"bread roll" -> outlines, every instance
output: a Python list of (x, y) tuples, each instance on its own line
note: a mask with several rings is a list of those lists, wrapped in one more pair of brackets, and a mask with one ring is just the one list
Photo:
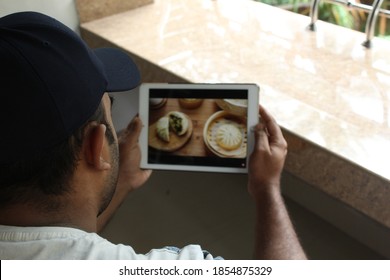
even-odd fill
[(170, 141), (169, 136), (169, 118), (167, 117), (162, 117), (157, 121), (156, 128), (157, 136), (162, 140), (166, 142), (168, 142)]
[(242, 143), (243, 139), (243, 138), (242, 134), (240, 130), (236, 125), (232, 124), (223, 124), (217, 129), (216, 136), (216, 143), (222, 148), (229, 151), (234, 150), (240, 147)]
[(185, 134), (187, 132), (189, 124), (188, 121), (187, 117), (182, 113), (177, 111), (173, 111), (168, 113), (169, 121), (170, 128), (178, 135), (180, 136)]

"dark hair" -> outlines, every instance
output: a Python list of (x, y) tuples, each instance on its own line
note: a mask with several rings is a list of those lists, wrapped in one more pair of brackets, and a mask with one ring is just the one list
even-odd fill
[(66, 194), (70, 189), (69, 183), (76, 168), (80, 151), (82, 146), (84, 132), (87, 125), (93, 121), (107, 125), (107, 130), (106, 134), (110, 145), (114, 140), (113, 131), (107, 123), (104, 107), (101, 103), (95, 112), (82, 127), (75, 131), (69, 139), (47, 151), (38, 153), (27, 159), (20, 160), (5, 164), (0, 164), (0, 208), (17, 203), (34, 203), (42, 206), (47, 210), (60, 206), (53, 204), (53, 200), (47, 200), (48, 196), (52, 198)]

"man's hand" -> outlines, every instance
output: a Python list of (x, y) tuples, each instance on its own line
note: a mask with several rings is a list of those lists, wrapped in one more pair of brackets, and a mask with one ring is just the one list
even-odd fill
[(254, 199), (256, 204), (255, 248), (254, 247), (255, 258), (262, 259), (306, 259), (306, 256), (302, 248), (292, 224), (285, 206), (280, 189), (280, 179), (287, 153), (287, 143), (283, 136), (280, 128), (272, 116), (262, 107), (260, 107), (261, 122), (254, 128), (255, 138), (255, 146), (249, 162), (249, 175), (248, 190)]
[(151, 170), (144, 170), (140, 169), (141, 152), (138, 141), (142, 126), (141, 120), (136, 116), (130, 123), (127, 128), (118, 135), (119, 151), (119, 175), (116, 190), (111, 202), (105, 211), (98, 217), (97, 224), (97, 232), (99, 232), (103, 229), (130, 192), (140, 187), (147, 181), (151, 174)]
[(118, 135), (119, 149), (120, 160), (119, 161), (119, 170), (118, 185), (122, 184), (127, 186), (131, 190), (137, 189), (141, 186), (147, 181), (150, 176), (152, 172), (151, 170), (144, 170), (140, 169), (141, 154), (140, 147), (138, 141), (141, 131), (142, 127), (142, 123), (139, 117), (137, 115), (130, 123), (127, 128)]
[(287, 143), (283, 136), (280, 128), (274, 119), (264, 108), (260, 106), (260, 110), (261, 122), (254, 128), (255, 142), (254, 150), (250, 157), (249, 164), (249, 192), (255, 199), (265, 191), (270, 191), (270, 188), (276, 188), (279, 190), (281, 171), (282, 172), (287, 152)]

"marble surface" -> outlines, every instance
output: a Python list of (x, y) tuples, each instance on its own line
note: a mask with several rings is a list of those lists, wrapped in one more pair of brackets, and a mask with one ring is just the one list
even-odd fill
[(373, 48), (368, 50), (361, 45), (365, 38), (365, 34), (318, 21), (317, 32), (307, 31), (310, 18), (248, 0), (187, 0), (155, 0), (154, 4), (91, 22), (82, 25), (82, 35), (92, 46), (115, 45), (128, 51), (141, 67), (144, 82), (175, 82), (179, 81), (202, 82), (255, 82), (261, 86), (260, 102), (269, 109), (283, 128), (290, 147), (286, 170), (386, 226), (390, 228), (390, 148), (390, 42), (375, 37)]
[(75, 0), (76, 5), (79, 16), (79, 19), (81, 23), (87, 22), (115, 14), (125, 11), (140, 7), (147, 4), (153, 3), (153, 0), (125, 0), (127, 1), (119, 0), (96, 0), (92, 1), (88, 0)]

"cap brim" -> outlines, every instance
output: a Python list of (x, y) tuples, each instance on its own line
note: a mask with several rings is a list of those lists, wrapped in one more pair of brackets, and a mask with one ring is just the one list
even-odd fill
[(107, 78), (108, 85), (106, 91), (111, 92), (125, 91), (133, 89), (139, 85), (141, 80), (140, 73), (137, 66), (129, 56), (124, 52), (118, 49), (110, 48), (100, 48), (94, 50), (95, 55), (100, 59), (104, 66)]

